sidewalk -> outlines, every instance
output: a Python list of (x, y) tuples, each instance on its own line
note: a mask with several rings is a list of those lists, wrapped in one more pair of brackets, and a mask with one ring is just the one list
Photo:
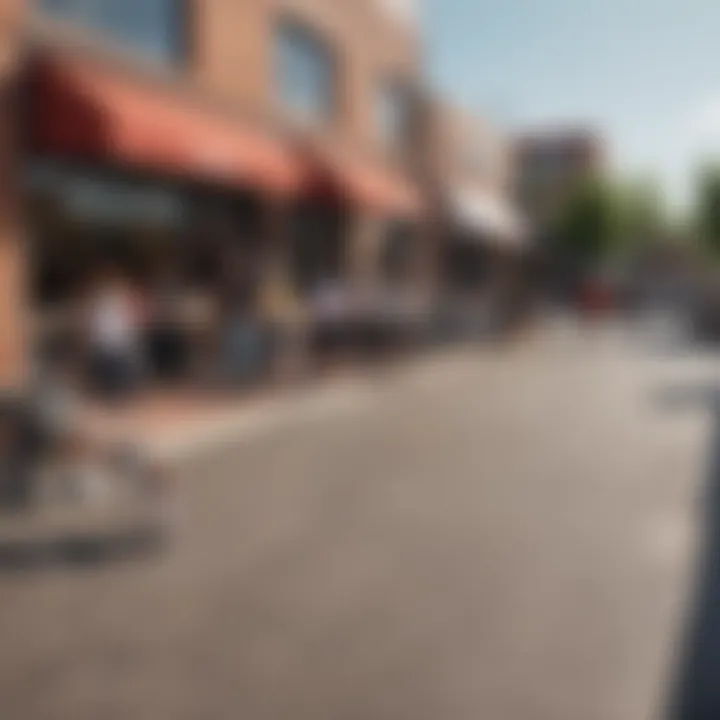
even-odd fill
[(92, 405), (85, 409), (81, 423), (89, 436), (103, 440), (111, 439), (136, 443), (155, 457), (173, 462), (179, 462), (226, 444), (240, 442), (268, 431), (285, 423), (310, 418), (317, 408), (357, 391), (357, 383), (330, 381), (317, 386), (279, 390), (266, 390), (243, 396), (205, 397), (196, 392), (168, 391), (155, 393), (142, 398), (125, 407), (115, 409)]
[(176, 464), (230, 444), (245, 442), (282, 428), (315, 422), (327, 417), (356, 412), (387, 396), (389, 386), (394, 388), (404, 382), (428, 385), (447, 375), (447, 366), (469, 360), (473, 363), (481, 349), (458, 346), (403, 360), (371, 370), (366, 368), (348, 368), (337, 374), (311, 381), (303, 385), (283, 388), (261, 388), (249, 394), (207, 394), (197, 391), (166, 390), (149, 394), (121, 408), (88, 405), (81, 416), (81, 425), (91, 437), (137, 443), (154, 457)]
[[(141, 397), (124, 406), (114, 408), (93, 403), (85, 407), (79, 420), (84, 431), (91, 438), (137, 443), (153, 456), (172, 462), (180, 462), (228, 444), (242, 442), (281, 427), (314, 420), (339, 411), (357, 408), (372, 397), (375, 389), (374, 376), (365, 369), (350, 369), (296, 386), (280, 387), (262, 387), (246, 393), (207, 393), (195, 390), (158, 390)], [(423, 359), (414, 359), (396, 368), (386, 369), (382, 372), (401, 372), (423, 363)]]

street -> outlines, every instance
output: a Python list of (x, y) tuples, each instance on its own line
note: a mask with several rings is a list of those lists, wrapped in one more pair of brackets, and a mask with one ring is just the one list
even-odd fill
[(5, 720), (196, 720), (651, 720), (661, 715), (675, 684), (693, 595), (699, 524), (711, 448), (712, 359), (691, 351), (664, 353), (632, 340), (619, 327), (578, 335), (560, 324), (501, 348), (460, 349), (367, 379), (341, 384), (318, 411), (185, 463), (180, 481), (181, 523), (175, 544), (162, 555), (95, 564), (0, 571), (0, 719)]

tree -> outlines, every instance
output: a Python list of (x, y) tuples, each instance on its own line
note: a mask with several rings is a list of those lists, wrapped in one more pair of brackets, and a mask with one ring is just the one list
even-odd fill
[(701, 245), (714, 257), (720, 257), (720, 167), (716, 164), (705, 165), (699, 172), (697, 183), (695, 207), (695, 225)]
[(657, 184), (651, 180), (643, 179), (636, 179), (616, 185), (618, 212), (618, 250), (624, 253), (629, 253), (660, 241), (668, 234), (668, 223), (662, 197)]
[(579, 270), (595, 269), (612, 251), (618, 236), (618, 208), (614, 193), (606, 182), (594, 178), (578, 187), (571, 195), (557, 219), (553, 235), (553, 244), (555, 252), (564, 260)]
[(597, 271), (607, 262), (616, 260), (623, 261), (640, 248), (661, 238), (666, 224), (661, 196), (655, 184), (647, 180), (637, 180), (621, 182), (595, 178), (580, 186), (571, 196), (558, 218), (554, 234), (554, 250), (565, 265), (569, 265), (577, 271)]

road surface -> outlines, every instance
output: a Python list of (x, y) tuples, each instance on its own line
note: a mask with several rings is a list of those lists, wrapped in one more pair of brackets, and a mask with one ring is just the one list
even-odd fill
[(173, 549), (161, 557), (82, 565), (0, 570), (0, 719), (5, 720), (271, 720), (642, 720), (660, 717), (676, 675), (692, 592), (697, 520), (707, 473), (711, 421), (708, 404), (713, 370), (708, 359), (688, 352), (667, 355), (646, 349), (615, 329), (579, 337), (560, 325), (509, 347), (455, 352), (368, 380), (346, 381), (324, 393), (317, 409), (185, 464), (181, 480), (182, 530)]

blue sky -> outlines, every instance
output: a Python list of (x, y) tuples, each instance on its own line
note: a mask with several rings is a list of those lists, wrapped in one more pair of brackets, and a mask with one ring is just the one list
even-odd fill
[(687, 201), (691, 169), (698, 158), (720, 150), (720, 0), (424, 0), (423, 15), (430, 72), (437, 86), (444, 94), (504, 125), (514, 127), (578, 124), (594, 126), (607, 138), (613, 162), (624, 173), (658, 176), (672, 201), (681, 204)]

